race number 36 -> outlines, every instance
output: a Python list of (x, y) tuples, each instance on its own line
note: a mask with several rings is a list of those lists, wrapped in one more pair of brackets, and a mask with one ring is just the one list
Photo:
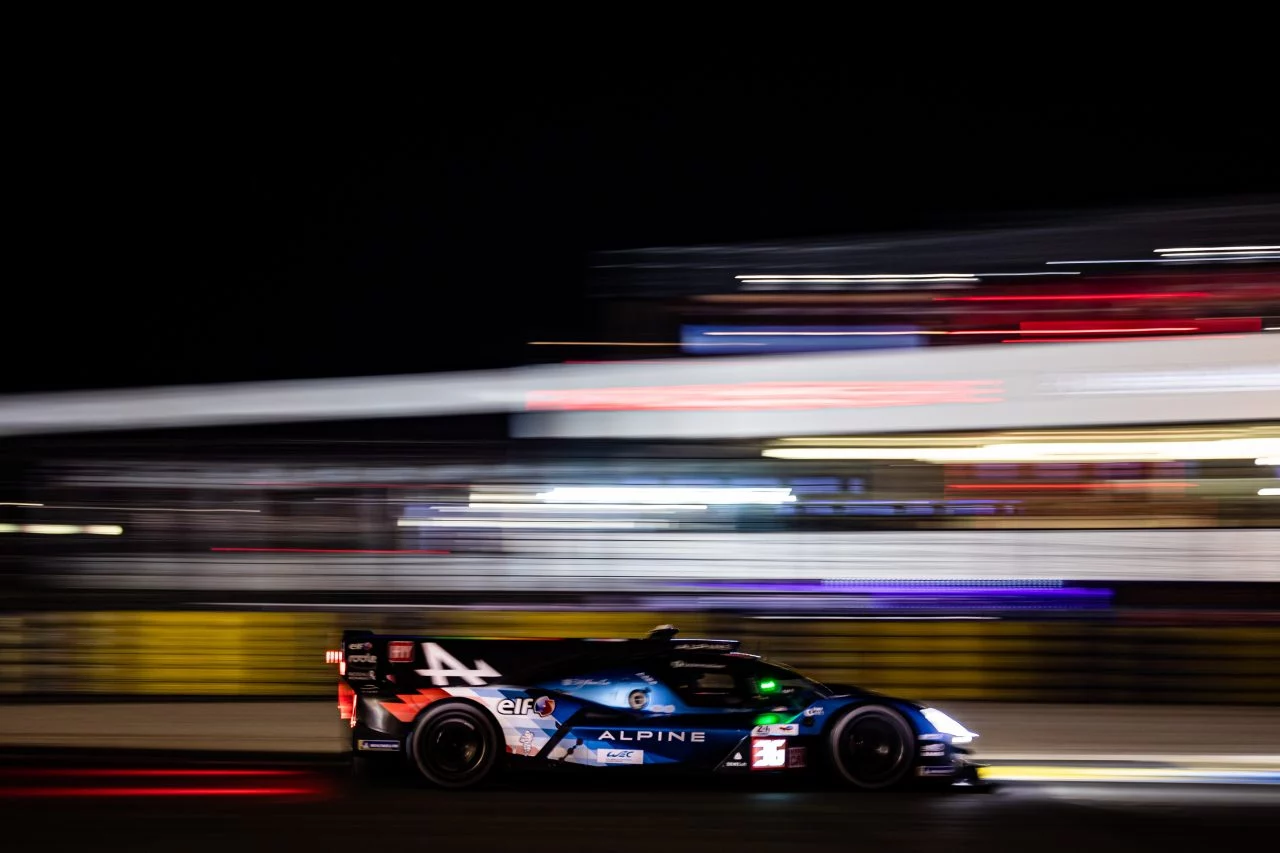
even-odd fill
[(787, 754), (786, 749), (787, 739), (752, 739), (751, 764), (751, 769), (776, 769), (786, 767)]

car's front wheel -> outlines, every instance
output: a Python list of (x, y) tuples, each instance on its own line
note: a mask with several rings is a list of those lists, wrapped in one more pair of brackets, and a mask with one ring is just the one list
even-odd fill
[(914, 759), (914, 731), (905, 718), (894, 709), (881, 705), (866, 705), (857, 708), (835, 722), (828, 732), (828, 754), (832, 769), (840, 780), (855, 787), (868, 790), (888, 788), (900, 783), (909, 775)]
[(498, 763), (501, 746), (496, 728), (483, 710), (468, 703), (456, 702), (432, 707), (419, 718), (414, 728), (411, 743), (411, 757), (417, 768), (427, 780), (441, 787), (460, 788), (478, 785), (491, 775)]

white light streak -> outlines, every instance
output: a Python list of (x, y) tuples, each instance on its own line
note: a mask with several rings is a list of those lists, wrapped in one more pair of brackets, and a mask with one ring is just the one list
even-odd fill
[(102, 510), (120, 512), (168, 512), (191, 513), (261, 513), (258, 509), (202, 508), (176, 508), (92, 505), (53, 505), (32, 504), (28, 506), (42, 506), (47, 509), (64, 510)]
[(669, 505), (673, 504), (726, 505), (749, 504), (776, 504), (793, 502), (797, 500), (789, 488), (725, 488), (662, 486), (638, 486), (634, 487), (557, 487), (537, 495), (538, 499), (548, 503), (571, 504), (620, 503)]
[(399, 519), (396, 524), (400, 527), (420, 528), (425, 527), (473, 528), (530, 529), (653, 529), (667, 526), (665, 522), (607, 521), (581, 520), (524, 520), (502, 519)]
[(1280, 488), (1265, 488), (1258, 490), (1257, 494), (1260, 496), (1280, 496)]
[(638, 503), (616, 504), (594, 503), (589, 502), (580, 504), (566, 503), (547, 504), (519, 503), (502, 503), (476, 502), (465, 507), (459, 506), (440, 506), (431, 508), (440, 511), (493, 511), (504, 510), (550, 512), (568, 512), (588, 509), (593, 512), (602, 511), (614, 512), (645, 511), (701, 511), (709, 509), (706, 504), (646, 504)]
[(1159, 258), (1133, 259), (1081, 260), (1047, 261), (1046, 265), (1127, 264), (1154, 263), (1173, 263), (1181, 261), (1210, 260), (1237, 260), (1276, 259), (1280, 258), (1280, 254), (1272, 253), (1211, 254), (1199, 255), (1167, 255)]
[(1280, 251), (1280, 245), (1273, 245), (1269, 246), (1240, 246), (1218, 247), (1186, 247), (1159, 249), (1153, 250), (1157, 254), (1180, 253), (1219, 253), (1226, 252), (1230, 253), (1264, 251)]
[(1236, 259), (1271, 258), (1280, 258), (1280, 252), (1260, 252), (1227, 254), (1223, 253), (1190, 253), (1171, 254), (1162, 256), (1161, 260), (1195, 259), (1223, 259), (1232, 260)]
[(964, 448), (844, 447), (768, 448), (762, 452), (765, 457), (799, 460), (897, 460), (941, 463), (956, 462), (1011, 462), (1166, 461), (1265, 458), (1280, 454), (1280, 439), (1240, 439), (1236, 440), (1174, 442), (1022, 443), (997, 444)]
[(760, 274), (738, 275), (734, 278), (743, 281), (900, 281), (979, 281), (975, 274), (949, 273), (940, 273), (938, 274), (803, 274), (798, 275), (776, 274)]
[(979, 278), (1002, 277), (1031, 277), (1081, 275), (1080, 271), (1035, 271), (1037, 272), (1001, 273), (983, 273), (977, 274)]
[(762, 278), (743, 280), (743, 286), (769, 284), (813, 284), (817, 285), (854, 284), (927, 283), (978, 283), (980, 279), (960, 277), (923, 279), (904, 277), (870, 279), (866, 278), (836, 278), (814, 279), (788, 278)]
[(41, 524), (0, 524), (0, 533), (23, 533), (49, 535), (67, 535), (80, 534), (116, 536), (123, 534), (123, 528), (117, 525), (91, 525)]

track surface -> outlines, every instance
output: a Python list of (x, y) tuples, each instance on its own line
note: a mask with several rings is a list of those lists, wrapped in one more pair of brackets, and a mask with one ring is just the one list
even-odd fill
[(157, 762), (116, 755), (111, 762), (71, 755), (53, 761), (29, 755), (0, 759), (0, 815), (9, 849), (172, 851), (284, 850), (433, 849), (631, 851), (902, 850), (1015, 851), (1035, 853), (1159, 850), (1271, 849), (1280, 826), (1280, 786), (1163, 784), (1013, 783), (987, 793), (964, 791), (859, 794), (826, 790), (814, 785), (715, 784), (702, 781), (630, 781), (602, 785), (597, 777), (519, 776), (485, 792), (446, 792), (424, 789), (404, 779), (358, 780), (336, 763)]

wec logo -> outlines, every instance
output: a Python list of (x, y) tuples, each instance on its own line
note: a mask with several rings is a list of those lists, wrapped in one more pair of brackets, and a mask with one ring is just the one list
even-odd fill
[(417, 674), (431, 677), (433, 686), (447, 686), (451, 677), (461, 679), (469, 685), (485, 685), (488, 678), (498, 678), (502, 675), (482, 660), (476, 660), (474, 667), (469, 668), (434, 642), (426, 642), (422, 644), (427, 668), (416, 670)]

